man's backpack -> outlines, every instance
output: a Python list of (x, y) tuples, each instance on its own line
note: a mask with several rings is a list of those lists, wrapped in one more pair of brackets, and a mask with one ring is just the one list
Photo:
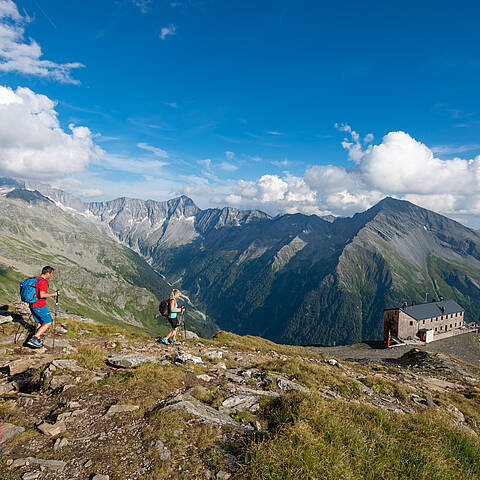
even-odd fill
[(34, 277), (32, 278), (28, 278), (24, 280), (20, 284), (20, 296), (22, 301), (27, 303), (32, 304), (38, 301), (36, 294), (36, 285), (38, 280)]
[(170, 313), (170, 299), (165, 299), (160, 302), (159, 309), (160, 314), (165, 317), (168, 317)]

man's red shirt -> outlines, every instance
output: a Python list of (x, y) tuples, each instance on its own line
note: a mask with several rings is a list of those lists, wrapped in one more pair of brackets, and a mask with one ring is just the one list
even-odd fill
[(34, 303), (30, 305), (30, 308), (41, 308), (45, 306), (46, 306), (46, 299), (44, 298), (40, 298), (40, 292), (47, 292), (48, 294), (48, 285), (49, 287), (48, 280), (47, 280), (40, 276), (41, 277), (36, 277), (37, 281), (35, 289), (35, 293), (38, 300)]

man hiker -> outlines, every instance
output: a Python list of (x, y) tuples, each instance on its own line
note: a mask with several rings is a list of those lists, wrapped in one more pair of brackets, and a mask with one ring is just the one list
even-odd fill
[(36, 277), (37, 282), (35, 288), (35, 294), (38, 299), (35, 303), (30, 304), (30, 310), (34, 320), (37, 324), (35, 334), (27, 341), (26, 345), (35, 348), (41, 348), (44, 342), (41, 337), (49, 327), (53, 320), (51, 314), (46, 305), (46, 299), (58, 295), (59, 290), (53, 293), (48, 293), (48, 281), (52, 276), (55, 270), (50, 266), (43, 267), (40, 277)]
[(176, 340), (176, 336), (180, 326), (179, 318), (176, 317), (178, 313), (184, 312), (185, 308), (184, 306), (177, 308), (177, 299), (181, 292), (177, 289), (173, 289), (170, 296), (169, 303), (169, 313), (168, 318), (171, 325), (172, 329), (169, 334), (165, 337), (161, 339), (161, 342), (167, 345), (169, 344), (174, 345), (180, 345)]

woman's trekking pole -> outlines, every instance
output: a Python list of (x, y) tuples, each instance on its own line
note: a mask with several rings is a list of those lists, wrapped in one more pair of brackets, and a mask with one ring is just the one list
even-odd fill
[(184, 314), (185, 310), (183, 310), (182, 313), (182, 319), (183, 331), (184, 343), (186, 340), (186, 331), (184, 318)]
[(58, 307), (59, 293), (57, 289), (55, 300), (55, 310), (54, 317), (53, 336), (53, 343), (52, 352), (54, 352), (55, 346), (55, 338), (56, 324), (58, 309)]

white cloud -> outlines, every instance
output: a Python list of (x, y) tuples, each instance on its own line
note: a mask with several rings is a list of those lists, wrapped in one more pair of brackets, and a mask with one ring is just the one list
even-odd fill
[(223, 170), (232, 172), (238, 170), (239, 167), (229, 162), (221, 162), (219, 166)]
[(284, 167), (288, 166), (289, 162), (287, 158), (283, 159), (285, 160), (279, 161), (271, 161), (272, 164), (279, 167)]
[(260, 195), (260, 199), (264, 202), (269, 202), (281, 200), (283, 199), (288, 189), (288, 184), (283, 180), (276, 175), (264, 175), (258, 180), (257, 186)]
[(477, 176), (480, 172), (480, 157), (470, 161), (457, 158), (450, 160), (441, 160), (435, 157), (432, 151), (425, 145), (417, 141), (405, 132), (391, 132), (384, 136), (381, 144), (369, 147), (360, 157), (359, 165), (362, 178), (371, 186), (380, 190), (396, 194), (430, 194), (463, 192), (478, 188), (478, 181)]
[(225, 154), (226, 158), (232, 160), (235, 158), (235, 153), (230, 151), (226, 151)]
[(170, 107), (173, 108), (177, 109), (178, 108), (178, 104), (175, 102), (164, 102), (165, 105)]
[(160, 148), (152, 146), (146, 143), (142, 142), (141, 143), (137, 143), (137, 147), (138, 147), (144, 150), (148, 151), (161, 158), (168, 158), (168, 155), (166, 151)]
[(209, 158), (205, 159), (199, 160), (196, 162), (201, 165), (208, 170), (211, 170), (211, 159)]
[(88, 128), (82, 126), (68, 125), (69, 132), (64, 131), (60, 126), (55, 109), (55, 103), (46, 96), (34, 93), (31, 89), (18, 87), (15, 91), (8, 87), (0, 86), (0, 172), (5, 175), (41, 179), (66, 176), (83, 170), (93, 161), (100, 159), (104, 151), (94, 143), (92, 134)]
[(132, 173), (144, 176), (145, 175), (150, 174), (153, 178), (158, 177), (160, 169), (168, 164), (167, 162), (156, 160), (148, 160), (142, 159), (138, 160), (119, 155), (108, 154), (104, 156), (99, 164), (102, 167), (116, 172), (120, 171)]
[(41, 60), (42, 52), (41, 48), (35, 40), (31, 39), (27, 43), (24, 38), (24, 25), (30, 21), (27, 17), (23, 17), (18, 11), (16, 4), (11, 0), (0, 0), (0, 71), (7, 72), (17, 72), (23, 74), (32, 75), (51, 79), (66, 83), (78, 84), (79, 81), (71, 77), (71, 71), (77, 68), (84, 67), (81, 63), (75, 62), (60, 64), (47, 60)]
[(274, 131), (267, 131), (266, 133), (270, 135), (278, 136), (282, 136), (286, 134), (284, 132)]
[(171, 24), (167, 27), (163, 27), (161, 30), (160, 37), (163, 41), (169, 35), (175, 35), (176, 31), (176, 29), (175, 25)]

